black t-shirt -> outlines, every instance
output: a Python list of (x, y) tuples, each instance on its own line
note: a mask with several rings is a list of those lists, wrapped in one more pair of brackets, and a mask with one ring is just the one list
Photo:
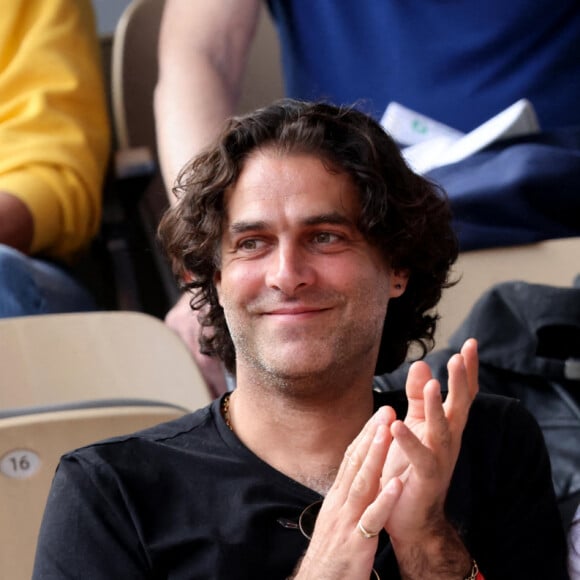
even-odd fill
[[(226, 426), (220, 413), (219, 400), (211, 405), (183, 418), (135, 434), (94, 444), (65, 455), (60, 462), (49, 497), (39, 539), (33, 579), (206, 579), (285, 579), (292, 573), (309, 542), (298, 530), (279, 521), (296, 522), (303, 509), (320, 498), (319, 494), (275, 470), (248, 450)], [(507, 398), (479, 395), (472, 407), (447, 502), (447, 512), (488, 580), (522, 578), (557, 580), (565, 577), (565, 543), (552, 487), (549, 462), (542, 436), (533, 418), (516, 402)], [(400, 578), (396, 561), (386, 533), (382, 532), (374, 566), (383, 580)], [(375, 406), (391, 404), (402, 418), (406, 408), (404, 392), (375, 393)]]

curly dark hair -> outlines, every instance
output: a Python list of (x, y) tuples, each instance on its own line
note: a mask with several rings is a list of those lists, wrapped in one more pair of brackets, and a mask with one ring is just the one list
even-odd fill
[(358, 226), (369, 242), (380, 248), (391, 269), (409, 271), (409, 279), (404, 295), (390, 301), (385, 321), (376, 373), (390, 372), (404, 361), (412, 342), (418, 343), (422, 357), (433, 347), (437, 316), (433, 309), (440, 299), (442, 290), (449, 285), (449, 269), (457, 257), (458, 243), (451, 226), (451, 213), (447, 197), (438, 187), (409, 169), (394, 142), (376, 121), (352, 107), (338, 107), (322, 102), (313, 103), (284, 99), (246, 115), (230, 118), (215, 143), (185, 166), (178, 177), (174, 193), (181, 199), (164, 215), (159, 228), (159, 237), (183, 289), (192, 292), (191, 308), (200, 311), (200, 322), (206, 330), (200, 338), (202, 352), (221, 358), (230, 372), (235, 372), (235, 351), (214, 284), (214, 277), (220, 266), (219, 250), (225, 214), (224, 192), (236, 183), (247, 158), (258, 149), (273, 148), (282, 153), (303, 153), (315, 155), (334, 169), (349, 174), (359, 191), (362, 210)]

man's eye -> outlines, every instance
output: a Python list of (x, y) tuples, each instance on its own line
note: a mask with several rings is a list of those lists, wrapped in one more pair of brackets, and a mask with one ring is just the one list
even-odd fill
[(246, 239), (241, 241), (238, 245), (238, 249), (239, 249), (247, 251), (252, 251), (257, 249), (261, 247), (260, 240), (256, 239)]
[(328, 244), (334, 242), (338, 240), (338, 235), (328, 232), (318, 232), (314, 237), (314, 241), (319, 244)]

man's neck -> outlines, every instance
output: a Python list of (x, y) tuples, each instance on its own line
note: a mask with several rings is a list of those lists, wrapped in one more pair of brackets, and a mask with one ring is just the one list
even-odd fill
[(238, 385), (231, 396), (228, 413), (232, 429), (244, 444), (264, 461), (279, 471), (307, 486), (324, 494), (331, 485), (348, 444), (354, 439), (373, 412), (372, 377), (359, 378), (356, 384), (321, 385), (309, 395), (300, 387), (293, 389), (291, 384), (286, 387), (263, 385), (258, 381), (249, 382), (244, 375), (238, 378)]

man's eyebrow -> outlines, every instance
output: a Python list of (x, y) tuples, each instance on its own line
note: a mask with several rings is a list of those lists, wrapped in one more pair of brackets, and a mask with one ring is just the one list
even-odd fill
[(258, 230), (262, 230), (267, 229), (267, 222), (259, 220), (260, 221), (238, 221), (231, 224), (228, 229), (230, 233), (234, 234), (243, 233), (249, 231)]
[(354, 226), (355, 225), (352, 220), (346, 217), (345, 215), (338, 212), (331, 212), (329, 213), (321, 214), (314, 216), (309, 217), (305, 219), (303, 223), (310, 226), (327, 224), (338, 225)]
[[(355, 224), (344, 215), (338, 212), (330, 212), (306, 217), (301, 221), (302, 225), (311, 226), (327, 224), (352, 226)], [(269, 225), (267, 221), (261, 220), (251, 221), (241, 220), (230, 224), (228, 231), (232, 234), (238, 234), (250, 231), (256, 231), (268, 229)]]

